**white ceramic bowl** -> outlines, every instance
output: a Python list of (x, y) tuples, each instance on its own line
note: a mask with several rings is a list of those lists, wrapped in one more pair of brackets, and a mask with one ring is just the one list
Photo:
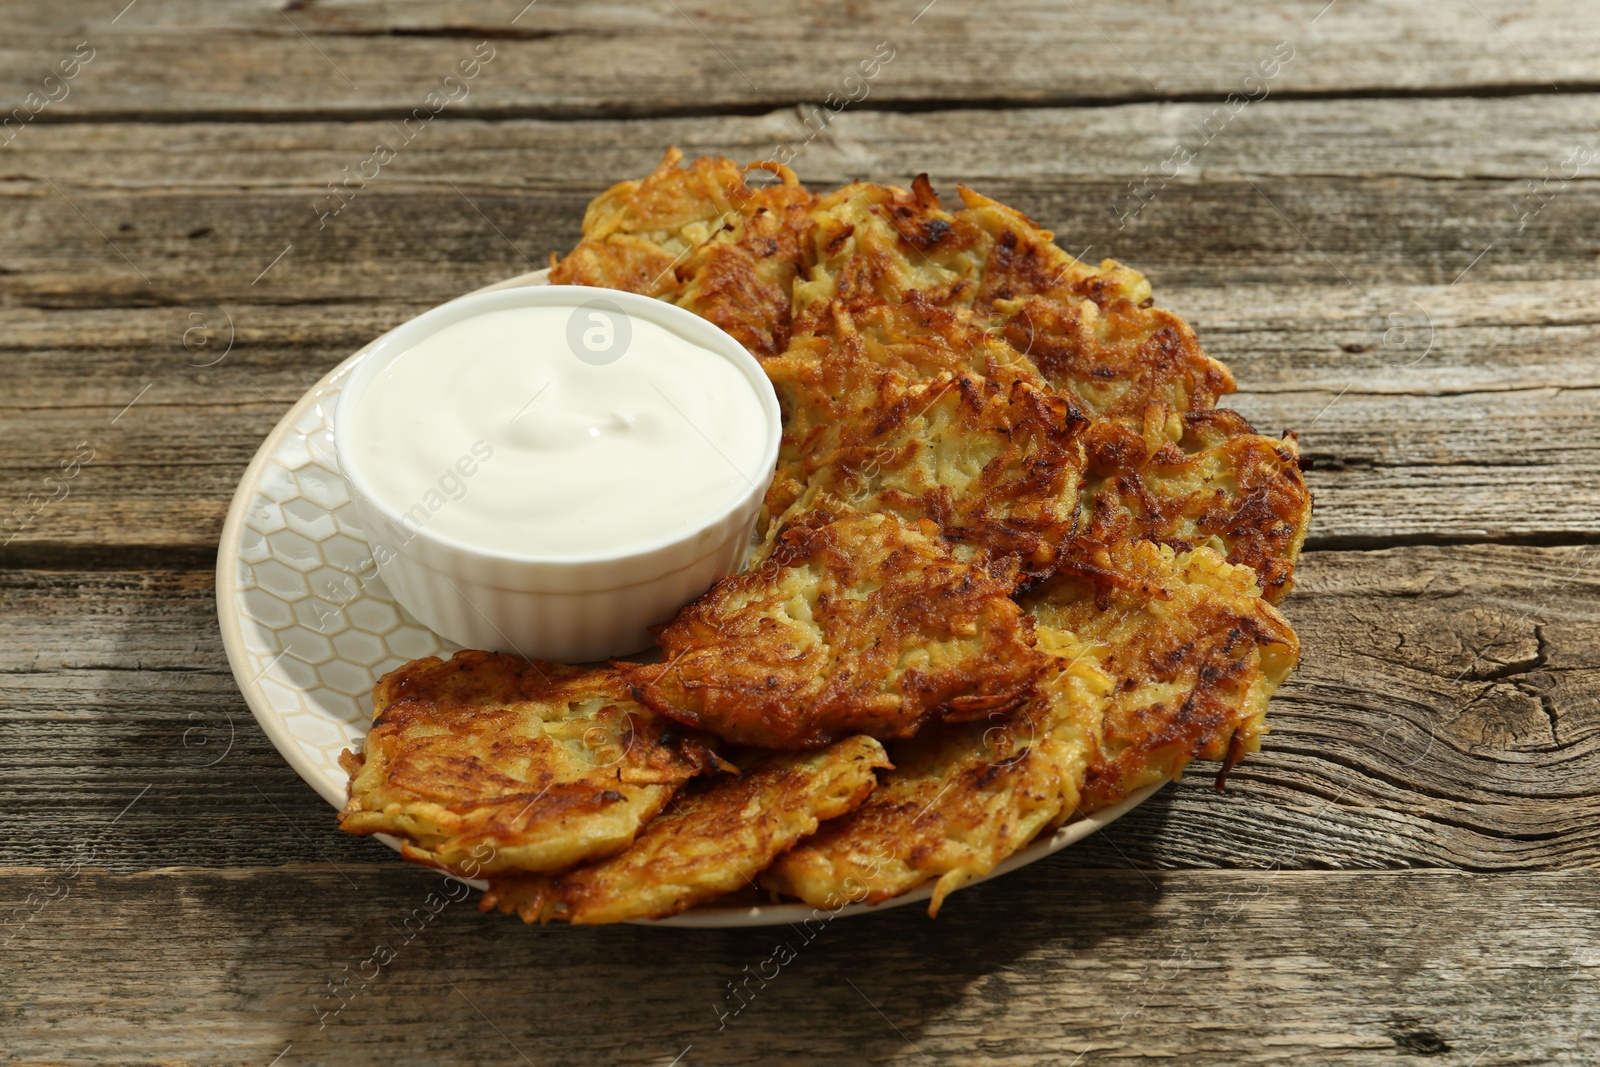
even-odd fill
[[(467, 647), (517, 653), (529, 658), (584, 662), (637, 651), (651, 645), (649, 627), (665, 621), (712, 584), (741, 567), (769, 479), (759, 479), (729, 507), (709, 515), (687, 534), (593, 557), (556, 559), (490, 550), (434, 532), (403, 527), (399, 509), (375, 495), (358, 456), (341, 436), (364, 389), (388, 363), (436, 331), (480, 314), (528, 306), (578, 307), (596, 298), (596, 289), (571, 286), (536, 286), (465, 296), (422, 314), (379, 340), (354, 368), (337, 401), (333, 432), (342, 473), (382, 576), (398, 601), (420, 621), (443, 637)], [(664, 327), (733, 363), (751, 385), (751, 402), (761, 404), (769, 427), (758, 469), (770, 472), (775, 466), (781, 433), (781, 416), (774, 389), (756, 361), (734, 338), (702, 318), (668, 303), (608, 289), (603, 296), (628, 316)]]

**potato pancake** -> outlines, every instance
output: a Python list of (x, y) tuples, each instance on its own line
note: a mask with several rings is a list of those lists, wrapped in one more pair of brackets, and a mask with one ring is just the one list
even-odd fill
[(1310, 522), (1311, 499), (1299, 468), (1298, 446), (1292, 435), (1279, 440), (1254, 434), (1248, 422), (1233, 411), (1213, 410), (1170, 417), (1138, 434), (1124, 423), (1100, 419), (1084, 435), (1089, 456), (1083, 508), (1087, 523), (1078, 538), (1090, 544), (1116, 545), (1142, 539), (1163, 543), (1181, 551), (1200, 546), (1212, 547), (1230, 562), (1252, 568), (1268, 601), (1278, 604), (1291, 588), (1293, 568)]
[(750, 198), (759, 206), (726, 222), (721, 230), (691, 252), (674, 270), (682, 285), (671, 301), (710, 321), (733, 336), (760, 360), (776, 356), (786, 348), (790, 335), (792, 291), (809, 237), (811, 195), (793, 183), (757, 189)]
[(1088, 414), (1142, 420), (1150, 404), (1161, 404), (1172, 412), (1210, 409), (1236, 386), (1226, 366), (1204, 354), (1192, 329), (1172, 313), (1153, 307), (1150, 285), (1141, 274), (1108, 259), (1095, 268), (1067, 254), (1053, 242), (1054, 235), (1019, 212), (962, 186), (958, 189), (966, 207), (956, 217), (988, 235), (991, 243), (971, 305), (976, 324), (998, 331), (1015, 350), (1027, 357), (1054, 386), (1078, 401)]
[(1100, 722), (1099, 743), (1089, 763), (1079, 806), (1084, 813), (1113, 803), (1143, 786), (1178, 775), (1191, 759), (1230, 760), (1259, 749), (1268, 699), (1299, 661), (1299, 642), (1286, 620), (1262, 597), (1251, 569), (1228, 564), (1214, 551), (1203, 547), (1182, 554), (1148, 541), (1100, 548), (1025, 598), (1025, 605), (1041, 627), (1066, 630), (1096, 649), (1092, 662), (1117, 682)]
[(938, 879), (929, 912), (935, 915), (947, 894), (993, 868), (1079, 807), (1079, 786), (1097, 742), (1100, 715), (1115, 681), (1093, 664), (1092, 647), (1080, 644), (1072, 634), (1040, 627), (1039, 644), (1052, 658), (1034, 697), (1018, 714), (965, 725), (935, 724), (889, 750), (894, 766), (862, 808), (834, 822), (784, 856), (760, 879), (765, 888), (828, 908), (840, 900), (875, 903), (897, 896), (929, 880)]
[(649, 707), (734, 742), (776, 749), (810, 748), (856, 732), (884, 739), (911, 736), (928, 718), (968, 719), (1020, 706), (1045, 660), (1034, 648), (1033, 632), (1010, 595), (1012, 584), (956, 557), (932, 522), (909, 524), (890, 514), (848, 514), (838, 517), (815, 510), (783, 531), (769, 559), (756, 570), (722, 580), (657, 634), (665, 662), (628, 669), (637, 698)]
[(1113, 413), (1094, 405), (1095, 394), (1113, 393), (1121, 402), (1116, 413), (1138, 415), (1144, 407), (1134, 397), (1165, 395), (1177, 411), (1211, 406), (1234, 386), (1226, 367), (1204, 355), (1192, 331), (1174, 315), (1150, 306), (1151, 289), (1143, 275), (1108, 259), (1092, 267), (1055, 246), (1052, 233), (1015, 210), (963, 186), (958, 187), (964, 207), (954, 212), (945, 210), (924, 173), (915, 179), (911, 190), (858, 182), (821, 198), (813, 212), (815, 259), (805, 279), (794, 287), (795, 334), (815, 331), (833, 304), (850, 311), (906, 302), (914, 292), (927, 305), (970, 312), (973, 325), (1001, 332), (1016, 351), (1040, 355), (1036, 361), (1059, 386), (1079, 385), (1095, 413)]
[(945, 539), (979, 549), (996, 571), (1038, 575), (1050, 573), (1057, 549), (1073, 535), (1084, 468), (1084, 449), (1079, 435), (1089, 422), (1058, 396), (1018, 381), (1005, 392), (987, 380), (965, 373), (958, 376), (945, 375), (908, 389), (901, 398), (878, 409), (876, 422), (850, 429), (773, 530), (776, 535), (811, 509), (889, 512), (909, 522), (935, 521)]
[(998, 337), (974, 327), (957, 314), (938, 308), (913, 290), (904, 304), (867, 306), (852, 312), (835, 302), (813, 332), (797, 335), (783, 354), (763, 365), (778, 395), (784, 418), (784, 435), (776, 474), (766, 502), (773, 517), (788, 509), (805, 484), (838, 445), (844, 432), (872, 426), (882, 412), (923, 382), (964, 373), (975, 374), (1004, 390), (1021, 381), (1045, 390), (1050, 387), (1034, 366)]
[(890, 766), (881, 744), (869, 737), (854, 736), (812, 753), (769, 754), (750, 764), (741, 777), (718, 779), (680, 793), (625, 852), (552, 878), (495, 877), (479, 907), (517, 913), (527, 922), (558, 920), (580, 923), (607, 923), (668, 916), (753, 883), (755, 876), (825, 821), (853, 811), (875, 787), (874, 770)]
[(1043, 295), (1070, 305), (1089, 300), (1102, 308), (1121, 303), (1136, 307), (1147, 306), (1152, 298), (1151, 286), (1142, 274), (1108, 258), (1095, 267), (1070, 255), (1054, 243), (1054, 234), (1018, 211), (962, 185), (957, 188), (964, 207), (955, 214), (960, 225), (985, 234), (985, 252), (979, 285), (969, 302), (981, 318), (988, 320), (995, 302)]
[(1192, 330), (1173, 314), (1119, 299), (1102, 306), (1088, 299), (1069, 303), (1034, 296), (1026, 300), (1001, 300), (993, 305), (1000, 333), (1011, 347), (1025, 356), (1053, 386), (1075, 399), (1090, 414), (1140, 420), (1153, 403), (1175, 412), (1212, 409), (1220, 397), (1234, 391), (1234, 382), (1226, 367), (1203, 353)]
[[(431, 657), (406, 664), (382, 677), (374, 692), (375, 720), (361, 753), (345, 751), (340, 763), (351, 776), (348, 802), (339, 817), (341, 829), (354, 834), (389, 833), (406, 840), (408, 858), (451, 869), (472, 859), (484, 870), (556, 870), (622, 849), (689, 778), (725, 766), (705, 738), (635, 703), (616, 670), (570, 667), (479, 651), (460, 651), (447, 661)], [(482, 861), (484, 843), (492, 847), (492, 859)]]
[[(815, 199), (787, 168), (762, 162), (743, 169), (727, 158), (701, 158), (681, 168), (682, 152), (670, 148), (655, 172), (641, 180), (620, 182), (594, 200), (585, 213), (582, 241), (567, 257), (552, 265), (549, 282), (612, 288), (657, 297), (683, 306), (722, 327), (760, 358), (777, 354), (787, 343), (793, 282), (809, 249)], [(744, 179), (751, 169), (771, 170), (781, 180), (776, 184), (751, 188)]]
[(1049, 583), (1026, 600), (1037, 621), (1038, 645), (1055, 659), (1040, 680), (1039, 694), (1017, 715), (991, 727), (934, 725), (889, 749), (894, 766), (864, 806), (783, 856), (761, 880), (765, 887), (816, 905), (841, 898), (876, 903), (937, 878), (930, 915), (951, 891), (993, 869), (1046, 828), (1116, 802), (1139, 788), (1178, 775), (1191, 759), (1234, 759), (1259, 747), (1268, 697), (1293, 669), (1299, 646), (1287, 623), (1259, 596), (1249, 569), (1228, 565), (1207, 548), (1176, 556), (1171, 549), (1145, 542), (1132, 545)]
[(834, 301), (847, 310), (902, 303), (912, 291), (934, 306), (970, 306), (987, 250), (988, 234), (943, 209), (925, 174), (914, 179), (912, 190), (863, 182), (854, 183), (822, 198), (813, 213), (814, 260), (805, 280), (797, 283), (794, 290), (794, 318), (796, 333), (812, 330)]

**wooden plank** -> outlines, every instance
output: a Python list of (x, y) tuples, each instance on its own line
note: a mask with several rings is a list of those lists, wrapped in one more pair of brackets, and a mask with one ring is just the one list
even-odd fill
[[(1600, 1029), (1598, 871), (1472, 877), (1438, 873), (1080, 872), (1060, 855), (1005, 880), (955, 896), (935, 922), (912, 909), (830, 923), (741, 931), (526, 928), (507, 916), (482, 916), (434, 873), (367, 868), (216, 871), (185, 867), (117, 877), (86, 869), (67, 879), (60, 867), (0, 871), (0, 906), (41, 907), (7, 948), (16, 965), (0, 973), (10, 1062), (25, 1064), (72, 1062), (387, 1063), (687, 1064), (978, 1063), (1388, 1063), (1417, 1056), (1454, 1067), (1586, 1062)], [(59, 898), (42, 906), (24, 901), (49, 891)]]
[[(861, 99), (862, 87), (845, 79), (874, 54), (894, 56), (866, 85), (865, 106), (925, 106), (953, 101), (1077, 103), (1258, 92), (1257, 64), (1277, 54), (1294, 56), (1266, 85), (1278, 93), (1507, 92), (1600, 84), (1600, 28), (1552, 0), (1479, 0), (1449, 17), (1397, 0), (1296, 0), (1266, 9), (1236, 0), (1210, 0), (1176, 7), (1155, 1), (1073, 8), (1019, 0), (987, 4), (882, 0), (760, 10), (728, 0), (619, 6), (543, 0), (536, 5), (484, 0), (441, 8), (420, 2), (268, 4), (193, 0), (90, 11), (31, 0), (6, 4), (7, 41), (0, 51), (0, 99), (21, 103), (42, 89), (58, 97), (40, 117), (225, 115), (281, 121), (292, 117), (410, 112), (484, 41), (494, 55), (450, 112), (473, 115), (605, 115), (699, 113), (824, 100), (830, 92)], [(84, 40), (94, 56), (62, 90), (42, 80)]]
[[(1530, 202), (1524, 183), (1563, 161), (1595, 97), (1490, 100), (1265, 102), (1230, 124), (1195, 165), (1120, 230), (1110, 207), (1144, 161), (1159, 161), (1205, 109), (1202, 105), (919, 115), (846, 114), (798, 160), (805, 175), (827, 185), (857, 173), (892, 180), (942, 159), (941, 184), (970, 179), (1056, 227), (1067, 244), (1112, 252), (1150, 272), (1162, 301), (1192, 319), (1211, 351), (1233, 365), (1244, 391), (1234, 402), (1265, 429), (1299, 428), (1320, 502), (1312, 544), (1369, 544), (1391, 539), (1590, 538), (1600, 523), (1600, 458), (1596, 454), (1592, 253), (1577, 220), (1599, 209), (1600, 185), (1582, 177)], [(13, 235), (0, 259), (0, 338), (13, 367), (0, 437), (0, 501), (17, 507), (82, 440), (96, 448), (96, 465), (25, 533), (21, 544), (213, 545), (236, 477), (281, 409), (350, 350), (431, 303), (532, 266), (574, 240), (583, 203), (608, 180), (647, 169), (663, 143), (753, 155), (783, 129), (781, 115), (706, 121), (442, 123), (320, 233), (315, 206), (319, 186), (387, 130), (386, 124), (43, 127), (14, 147), (11, 176), (0, 189), (0, 223)], [(230, 321), (236, 343), (224, 361), (183, 339), (221, 344)], [(1061, 154), (1061, 144), (1092, 143), (1096, 151)], [(109, 312), (106, 305), (175, 305)]]
[[(1133, 179), (1148, 165), (1153, 180), (1177, 143), (1189, 145), (1195, 156), (1165, 174), (1176, 185), (1218, 178), (1276, 176), (1461, 178), (1514, 181), (1550, 175), (1555, 193), (1562, 162), (1574, 148), (1594, 145), (1595, 93), (1489, 98), (1262, 99), (1231, 113), (1215, 114), (1220, 101), (1144, 102), (1108, 106), (945, 109), (905, 113), (856, 108), (838, 113), (820, 132), (802, 124), (804, 108), (786, 106), (757, 114), (572, 121), (517, 120), (436, 122), (415, 132), (409, 143), (394, 119), (301, 122), (83, 123), (38, 126), (9, 144), (8, 184), (48, 175), (68, 188), (211, 192), (241, 188), (297, 192), (321, 189), (383, 140), (396, 150), (366, 191), (467, 177), (475, 187), (511, 189), (580, 187), (598, 192), (613, 182), (652, 170), (666, 144), (678, 144), (688, 155), (725, 154), (748, 161), (797, 136), (793, 165), (803, 180), (825, 188), (858, 177), (908, 184), (910, 176), (924, 169), (944, 191), (961, 181)], [(1567, 178), (1593, 178), (1593, 158), (1568, 166)], [(112, 168), (90, 149), (116, 155)], [(1516, 224), (1521, 206), (1505, 216)]]
[[(1600, 526), (1600, 412), (1593, 400), (1600, 378), (1600, 328), (1589, 319), (1600, 285), (1592, 281), (1530, 283), (1513, 288), (1464, 281), (1456, 286), (1347, 290), (1301, 287), (1170, 289), (1165, 302), (1184, 310), (1212, 353), (1232, 365), (1242, 391), (1230, 400), (1265, 432), (1298, 429), (1317, 501), (1312, 547), (1434, 538), (1477, 540), (1508, 536), (1590, 538)], [(0, 499), (10, 508), (55, 491), (44, 480), (85, 446), (95, 451), (64, 498), (45, 505), (0, 560), (27, 545), (214, 545), (235, 485), (262, 438), (306, 388), (364, 342), (426, 308), (422, 302), (72, 311), (0, 310), (0, 340), (12, 380), (0, 403)], [(1391, 345), (1397, 322), (1409, 322), (1409, 347)], [(232, 321), (234, 344), (217, 366), (202, 366), (222, 353)]]
[[(1305, 644), (1303, 665), (1275, 701), (1265, 750), (1235, 771), (1225, 796), (1216, 795), (1206, 766), (1071, 853), (1074, 864), (1089, 867), (1442, 867), (1471, 870), (1547, 869), (1600, 863), (1600, 549), (1477, 546), (1308, 555), (1286, 610)], [(215, 622), (208, 570), (0, 571), (0, 599), (9, 637), (0, 652), (0, 829), (13, 863), (46, 864), (59, 843), (104, 825), (148, 784), (152, 790), (118, 822), (103, 851), (114, 866), (209, 864), (243, 866), (301, 862), (385, 862), (386, 848), (337, 834), (329, 809), (294, 775), (255, 726), (226, 667)]]
[(1208, 288), (1176, 291), (1169, 298), (1185, 309), (1210, 351), (1230, 365), (1242, 387), (1230, 401), (1263, 431), (1298, 430), (1315, 499), (1311, 547), (1384, 543), (1396, 539), (1475, 539), (1551, 536), (1591, 539), (1600, 528), (1600, 490), (1591, 471), (1600, 465), (1599, 332), (1590, 324), (1600, 288), (1589, 282), (1504, 285), (1464, 280), (1455, 286), (1251, 288), (1240, 293)]
[[(902, 182), (927, 169), (948, 193), (962, 180), (1015, 204), (1054, 228), (1072, 252), (1115, 256), (1151, 274), (1159, 289), (1268, 282), (1350, 286), (1447, 285), (1459, 277), (1497, 282), (1590, 278), (1593, 258), (1575, 223), (1594, 211), (1595, 184), (1584, 173), (1564, 184), (1558, 176), (1574, 148), (1591, 146), (1593, 96), (1504, 100), (1268, 101), (1246, 109), (1203, 144), (1210, 104), (899, 115), (846, 112), (794, 158), (803, 178), (825, 188), (859, 176)], [(439, 123), (402, 145), (391, 122), (249, 125), (40, 127), (14, 143), (0, 189), (0, 222), (9, 234), (0, 277), (0, 303), (55, 307), (222, 302), (318, 302), (341, 299), (438, 299), (521, 269), (571, 245), (586, 201), (614, 180), (647, 172), (671, 142), (689, 150), (756, 158), (796, 133), (795, 116), (789, 112), (743, 118), (564, 123)], [(396, 157), (334, 217), (328, 185), (355, 174), (379, 142), (395, 145)], [(1180, 142), (1198, 155), (1170, 184), (1129, 189), (1161, 168)], [(1552, 185), (1535, 197), (1525, 183), (1547, 177)]]
[[(503, 277), (541, 267), (576, 240), (583, 209), (594, 189), (483, 189), (461, 175), (455, 185), (397, 184), (358, 198), (319, 235), (317, 208), (332, 202), (315, 185), (295, 191), (91, 191), (68, 185), (52, 190), (41, 175), (22, 192), (0, 198), (0, 222), (10, 233), (0, 284), (0, 306), (75, 309), (101, 307), (407, 300), (436, 302)], [(1600, 184), (1580, 180), (1526, 231), (1518, 232), (1513, 183), (1403, 179), (1218, 177), (1203, 184), (1170, 185), (1138, 221), (1119, 232), (1111, 207), (1127, 186), (1112, 179), (1038, 182), (995, 178), (979, 182), (981, 189), (1049, 224), (1072, 252), (1122, 260), (1150, 275), (1164, 304), (1174, 289), (1299, 284), (1355, 294), (1367, 289), (1589, 280), (1593, 256), (1574, 223), (1600, 210)]]

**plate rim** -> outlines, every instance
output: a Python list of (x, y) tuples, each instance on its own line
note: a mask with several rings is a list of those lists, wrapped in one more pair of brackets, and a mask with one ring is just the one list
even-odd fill
[[(239, 562), (240, 535), (253, 494), (262, 472), (286, 437), (294, 430), (295, 420), (309, 400), (348, 373), (389, 331), (384, 332), (344, 359), (310, 386), (290, 405), (259, 446), (236, 486), (220, 535), (215, 576), (215, 588), (219, 626), (230, 668), (249, 709), (277, 750), (303, 780), (337, 810), (343, 809), (345, 797), (330, 792), (331, 787), (321, 781), (320, 769), (301, 756), (297, 740), (290, 735), (281, 718), (256, 695), (254, 684), (262, 675), (251, 675), (236, 596), (238, 591), (234, 580)], [(520, 274), (463, 295), (469, 295), (534, 284), (543, 284), (549, 272), (547, 268)]]
[[(220, 535), (215, 576), (218, 623), (230, 669), (251, 713), (277, 751), (302, 780), (337, 811), (343, 808), (346, 797), (323, 779), (322, 770), (304, 756), (282, 717), (264, 703), (255, 684), (265, 671), (250, 676), (235, 579), (239, 562), (240, 534), (260, 475), (291, 431), (307, 403), (346, 374), (390, 331), (385, 332), (339, 362), (293, 402), (261, 443), (236, 486)], [(932, 899), (936, 882), (932, 879), (900, 895), (875, 904), (857, 902), (826, 910), (802, 903), (695, 908), (673, 916), (650, 920), (633, 920), (634, 924), (699, 929), (771, 926), (878, 913)], [(1138, 789), (1114, 805), (1062, 825), (1048, 837), (1039, 837), (985, 873), (962, 884), (957, 892), (1032, 864), (1109, 826), (1169, 783), (1165, 778)], [(530, 285), (547, 284), (547, 268), (516, 275), (463, 295), (471, 295)], [(377, 835), (397, 849), (399, 844)], [(484, 882), (469, 880), (481, 889)]]

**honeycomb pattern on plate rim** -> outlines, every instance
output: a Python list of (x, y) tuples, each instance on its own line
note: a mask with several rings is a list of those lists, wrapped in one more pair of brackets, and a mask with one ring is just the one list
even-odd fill
[(339, 753), (364, 738), (371, 715), (371, 692), (379, 676), (407, 661), (427, 655), (446, 655), (456, 649), (406, 613), (379, 577), (338, 468), (330, 418), (340, 390), (337, 383), (315, 389), (302, 410), (291, 413), (292, 428), (262, 466), (240, 528), (234, 581), (237, 611), (255, 688), (307, 756), (342, 792), (346, 776), (337, 763)]

